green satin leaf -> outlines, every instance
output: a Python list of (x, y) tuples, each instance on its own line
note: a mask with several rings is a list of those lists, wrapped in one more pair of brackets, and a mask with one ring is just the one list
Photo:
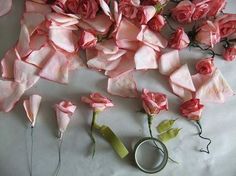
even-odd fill
[(178, 132), (182, 129), (176, 128), (171, 128), (173, 129), (169, 129), (169, 130), (165, 132), (160, 134), (159, 136), (158, 134), (158, 138), (163, 142), (169, 141), (170, 140), (176, 137), (178, 137), (176, 136), (180, 133)]
[[(99, 131), (102, 136), (109, 142), (115, 151), (120, 157), (121, 158), (123, 158), (127, 156), (129, 152), (123, 143), (108, 126), (104, 126), (104, 125), (100, 127), (99, 126)], [(98, 130), (98, 125), (97, 128)]]
[(162, 133), (170, 129), (170, 127), (171, 129), (177, 119), (175, 120), (165, 120), (160, 123), (156, 128), (159, 133)]

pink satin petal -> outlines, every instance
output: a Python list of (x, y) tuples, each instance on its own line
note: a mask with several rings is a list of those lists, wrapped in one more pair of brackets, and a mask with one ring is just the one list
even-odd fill
[(112, 78), (115, 77), (116, 77), (120, 75), (134, 70), (135, 68), (134, 57), (134, 53), (132, 52), (128, 52), (124, 55), (123, 55), (120, 62), (116, 68), (112, 70), (106, 72), (105, 74)]
[(227, 82), (224, 78), (222, 74), (219, 69), (216, 69), (214, 73), (210, 79), (204, 83), (202, 85), (197, 91), (196, 93), (196, 97), (200, 99), (201, 101), (205, 102), (224, 103), (227, 98), (234, 95), (234, 93), (233, 91)]
[(38, 69), (38, 68), (30, 64), (20, 60), (15, 60), (14, 71), (14, 78), (15, 82), (17, 82), (21, 84), (24, 84), (26, 90), (30, 88), (34, 85), (36, 84), (40, 77), (37, 74), (39, 70)]
[(171, 82), (181, 87), (189, 90), (194, 92), (195, 90), (194, 84), (193, 83), (192, 78), (189, 71), (187, 64), (186, 64), (182, 66), (171, 74), (170, 77)]
[(52, 11), (49, 5), (37, 3), (38, 2), (26, 1), (25, 6), (25, 12), (29, 12), (40, 13), (45, 15), (51, 12)]
[(155, 51), (150, 47), (145, 45), (144, 45), (140, 47), (135, 54), (134, 57), (136, 68), (137, 70), (144, 69), (156, 69), (158, 68), (157, 61), (157, 55)]
[(134, 79), (132, 72), (127, 72), (129, 73), (126, 73), (114, 78), (109, 78), (108, 81), (108, 85), (107, 89), (108, 93), (112, 94), (113, 95), (122, 96), (120, 97), (134, 98), (138, 96), (138, 93), (135, 80)]
[(28, 30), (30, 35), (32, 35), (32, 34), (39, 26), (43, 21), (44, 23), (45, 18), (43, 14), (39, 13), (32, 13), (26, 12), (25, 14), (24, 12), (23, 18), (23, 20), (22, 18), (24, 24), (25, 24)]
[(16, 103), (16, 101), (17, 103), (23, 94), (24, 94), (25, 90), (25, 85), (20, 84), (12, 81), (2, 80), (0, 80), (0, 89), (2, 93), (0, 95), (0, 111), (7, 112), (11, 111), (14, 107)]
[(21, 30), (18, 42), (16, 48), (20, 56), (23, 57), (27, 56), (31, 51), (29, 44), (30, 42), (30, 36), (27, 26), (24, 24), (21, 25)]
[(78, 21), (79, 23), (78, 18), (71, 17), (66, 15), (55, 13), (51, 13), (47, 15), (47, 18), (48, 20), (56, 22), (58, 25), (61, 24), (68, 24), (73, 25), (78, 23)]
[(112, 19), (111, 12), (109, 7), (107, 3), (103, 0), (99, 0), (99, 2), (100, 6), (104, 13), (105, 14), (111, 19)]
[(170, 85), (173, 92), (173, 93), (179, 97), (184, 101), (185, 101), (189, 100), (193, 98), (193, 92), (178, 85), (173, 83), (170, 79), (169, 81)]
[(64, 29), (50, 29), (49, 32), (49, 39), (58, 47), (68, 52), (74, 52), (76, 48), (75, 43), (76, 43), (75, 39), (75, 35), (74, 35), (72, 30)]
[(64, 54), (63, 54), (59, 52), (55, 52), (45, 65), (39, 74), (40, 76), (41, 77), (49, 80), (54, 81), (58, 83), (67, 84), (68, 82), (69, 66), (69, 62)]
[(140, 42), (136, 41), (129, 41), (125, 39), (121, 40), (117, 40), (116, 43), (119, 48), (128, 50), (132, 51), (136, 51), (139, 47), (140, 46)]
[(32, 36), (31, 34), (30, 41), (29, 45), (30, 49), (34, 51), (35, 50), (40, 50), (43, 46), (47, 45), (48, 40), (48, 36), (45, 34), (41, 34), (38, 32), (34, 32)]
[(108, 40), (107, 40), (97, 43), (95, 47), (96, 49), (101, 51), (105, 54), (113, 54), (117, 53), (119, 49), (114, 40), (112, 39)]
[(0, 0), (0, 17), (6, 14), (11, 10), (12, 6), (12, 0)]
[(194, 85), (197, 91), (200, 87), (201, 87), (203, 83), (209, 80), (212, 76), (212, 74), (209, 74), (205, 75), (197, 73), (198, 74), (192, 75), (192, 78)]
[(174, 71), (181, 66), (180, 63), (179, 53), (178, 50), (172, 50), (172, 51), (164, 53), (165, 54), (162, 54), (158, 60), (159, 72), (164, 75), (168, 76)]
[(67, 57), (70, 61), (69, 64), (69, 70), (72, 71), (70, 70), (75, 70), (86, 67), (78, 53), (75, 53), (67, 55)]
[(14, 64), (16, 59), (20, 60), (20, 58), (15, 48), (13, 48), (8, 51), (7, 52), (1, 61), (2, 75), (3, 78), (12, 79), (14, 78)]
[(39, 109), (42, 97), (38, 95), (31, 95), (29, 98), (29, 99), (24, 100), (23, 105), (26, 112), (26, 114), (28, 118), (31, 123), (31, 126), (34, 127), (36, 122), (36, 120)]
[(168, 44), (168, 42), (160, 33), (156, 33), (150, 30), (146, 25), (142, 25), (138, 35), (137, 36), (137, 40), (138, 40), (151, 47), (157, 51), (160, 51), (160, 48), (166, 48)]

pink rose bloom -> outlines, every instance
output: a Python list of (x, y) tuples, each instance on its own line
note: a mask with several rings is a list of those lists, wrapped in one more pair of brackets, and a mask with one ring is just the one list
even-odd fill
[(204, 107), (204, 105), (200, 104), (200, 100), (198, 99), (192, 99), (187, 101), (182, 104), (181, 103), (180, 109), (180, 113), (185, 117), (190, 120), (196, 120), (196, 121), (200, 120), (202, 111)]
[(132, 4), (131, 0), (120, 0), (119, 5), (119, 9), (126, 18), (132, 19), (136, 18), (138, 10), (137, 7)]
[(79, 5), (78, 12), (82, 17), (86, 19), (90, 19), (95, 18), (97, 13), (99, 9), (98, 4), (96, 1), (97, 0), (80, 0)]
[(226, 14), (222, 16), (215, 20), (219, 23), (219, 26), (220, 30), (221, 38), (224, 38), (236, 33), (236, 14)]
[(205, 58), (207, 59), (202, 59), (197, 62), (195, 67), (197, 72), (204, 75), (211, 74), (213, 72), (214, 68), (213, 58)]
[(79, 0), (67, 0), (65, 4), (67, 11), (71, 13), (77, 14), (79, 6)]
[(157, 114), (162, 110), (168, 110), (168, 103), (166, 95), (161, 93), (155, 92), (151, 92), (146, 89), (143, 89), (142, 91), (142, 95), (141, 95), (143, 107), (147, 114), (151, 115), (152, 116)]
[(181, 49), (188, 47), (188, 46), (190, 42), (189, 38), (182, 27), (179, 27), (176, 31), (172, 36), (169, 42), (169, 46), (172, 48), (180, 50)]
[(161, 15), (158, 14), (154, 16), (148, 23), (148, 27), (152, 30), (158, 32), (160, 32), (163, 27), (165, 26), (166, 22), (165, 18)]
[(210, 11), (208, 12), (207, 16), (216, 16), (225, 8), (226, 4), (226, 0), (209, 0), (208, 4), (209, 6)]
[(86, 31), (82, 31), (80, 38), (79, 45), (82, 49), (85, 49), (94, 47), (97, 43), (97, 38), (93, 33)]
[(190, 23), (191, 21), (192, 16), (195, 10), (195, 5), (191, 2), (188, 0), (184, 0), (180, 2), (176, 7), (171, 10), (171, 12), (172, 18), (180, 23)]
[(203, 1), (199, 2), (195, 4), (196, 6), (195, 10), (192, 16), (192, 20), (195, 21), (196, 21), (203, 18), (207, 17), (207, 15), (210, 9), (209, 5), (207, 3), (203, 3), (201, 2)]
[(88, 104), (93, 108), (95, 112), (99, 112), (103, 111), (107, 108), (109, 107), (113, 107), (114, 105), (111, 100), (104, 96), (99, 93), (93, 93), (88, 96), (90, 97), (83, 97), (82, 96), (81, 101)]
[(205, 45), (213, 47), (213, 46), (219, 42), (221, 37), (220, 36), (220, 32), (218, 23), (214, 23), (210, 21), (206, 21), (206, 23), (200, 27), (198, 28), (196, 37), (195, 38), (196, 41), (202, 44), (206, 44)]
[(228, 61), (232, 61), (236, 59), (236, 44), (233, 45), (226, 48), (223, 54), (224, 59)]
[(139, 8), (137, 14), (137, 19), (140, 24), (147, 24), (149, 20), (153, 18), (152, 17), (155, 15), (156, 11), (155, 7), (153, 6), (143, 6)]

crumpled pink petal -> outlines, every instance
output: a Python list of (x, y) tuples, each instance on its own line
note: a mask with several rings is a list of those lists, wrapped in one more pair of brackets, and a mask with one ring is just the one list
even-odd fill
[(108, 85), (107, 89), (108, 93), (112, 94), (113, 95), (122, 96), (120, 97), (134, 98), (138, 96), (138, 93), (135, 80), (134, 79), (132, 72), (127, 72), (129, 73), (126, 73), (114, 78), (109, 78), (108, 81)]
[(185, 64), (172, 73), (170, 76), (169, 82), (174, 93), (181, 98), (185, 100), (191, 99), (192, 97), (192, 92), (195, 92), (196, 90), (193, 83), (192, 78), (189, 71), (187, 64)]
[(30, 64), (20, 60), (15, 60), (14, 71), (14, 78), (15, 82), (17, 82), (21, 84), (24, 84), (26, 90), (30, 88), (37, 83), (37, 82), (40, 78), (37, 74), (39, 70), (38, 69), (38, 68)]
[(28, 55), (31, 51), (29, 44), (30, 42), (30, 36), (27, 26), (24, 24), (21, 25), (21, 30), (18, 42), (16, 48), (19, 54), (22, 58)]
[(106, 0), (98, 0), (101, 8), (103, 10), (104, 14), (106, 14), (111, 20), (112, 18), (110, 9), (108, 5), (105, 1)]
[(140, 30), (137, 36), (137, 40), (138, 40), (151, 47), (155, 50), (158, 51), (160, 51), (160, 48), (166, 48), (168, 44), (168, 42), (160, 33), (156, 33), (150, 30), (146, 25), (142, 25)]
[(1, 61), (2, 75), (3, 78), (12, 79), (14, 78), (14, 64), (16, 59), (21, 60), (21, 59), (16, 49), (15, 48), (11, 48), (13, 49), (8, 50), (4, 57)]
[(156, 69), (158, 68), (157, 61), (157, 55), (155, 51), (151, 47), (144, 45), (140, 47), (136, 52), (134, 56), (135, 65), (137, 70), (144, 69)]
[(11, 10), (12, 6), (12, 0), (0, 0), (0, 17), (6, 14)]
[(0, 80), (0, 88), (1, 92), (0, 97), (0, 111), (7, 112), (11, 111), (15, 105), (19, 100), (24, 93), (26, 89), (24, 84), (20, 84), (16, 82), (4, 80)]
[(29, 99), (24, 100), (23, 105), (26, 112), (26, 114), (28, 118), (31, 123), (31, 126), (34, 127), (36, 122), (36, 120), (39, 109), (42, 97), (38, 95), (31, 95), (29, 98)]
[(68, 82), (69, 66), (69, 62), (65, 55), (57, 51), (52, 56), (48, 61), (40, 72), (40, 74), (39, 72), (40, 77), (53, 81), (57, 82), (58, 83), (67, 84)]
[(159, 72), (164, 75), (168, 76), (174, 71), (181, 66), (180, 63), (179, 53), (178, 50), (173, 50), (168, 52), (167, 52), (161, 55), (159, 59), (158, 60)]
[(209, 102), (220, 103), (224, 103), (227, 98), (234, 95), (234, 93), (233, 91), (227, 82), (224, 78), (222, 74), (219, 69), (216, 69), (211, 78), (207, 80), (201, 80), (203, 81), (202, 84), (196, 92), (196, 97), (200, 99), (203, 102)]

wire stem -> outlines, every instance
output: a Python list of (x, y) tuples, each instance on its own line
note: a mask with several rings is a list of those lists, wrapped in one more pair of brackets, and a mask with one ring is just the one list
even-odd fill
[(58, 175), (60, 171), (62, 158), (61, 152), (62, 150), (63, 136), (62, 137), (62, 138), (58, 140), (58, 164), (55, 172), (55, 176), (59, 176)]
[(92, 156), (93, 158), (95, 154), (96, 142), (95, 138), (93, 134), (94, 129), (96, 124), (96, 119), (98, 114), (99, 113), (95, 111), (94, 110), (93, 115), (90, 131), (91, 131), (91, 139), (93, 143), (92, 150)]

